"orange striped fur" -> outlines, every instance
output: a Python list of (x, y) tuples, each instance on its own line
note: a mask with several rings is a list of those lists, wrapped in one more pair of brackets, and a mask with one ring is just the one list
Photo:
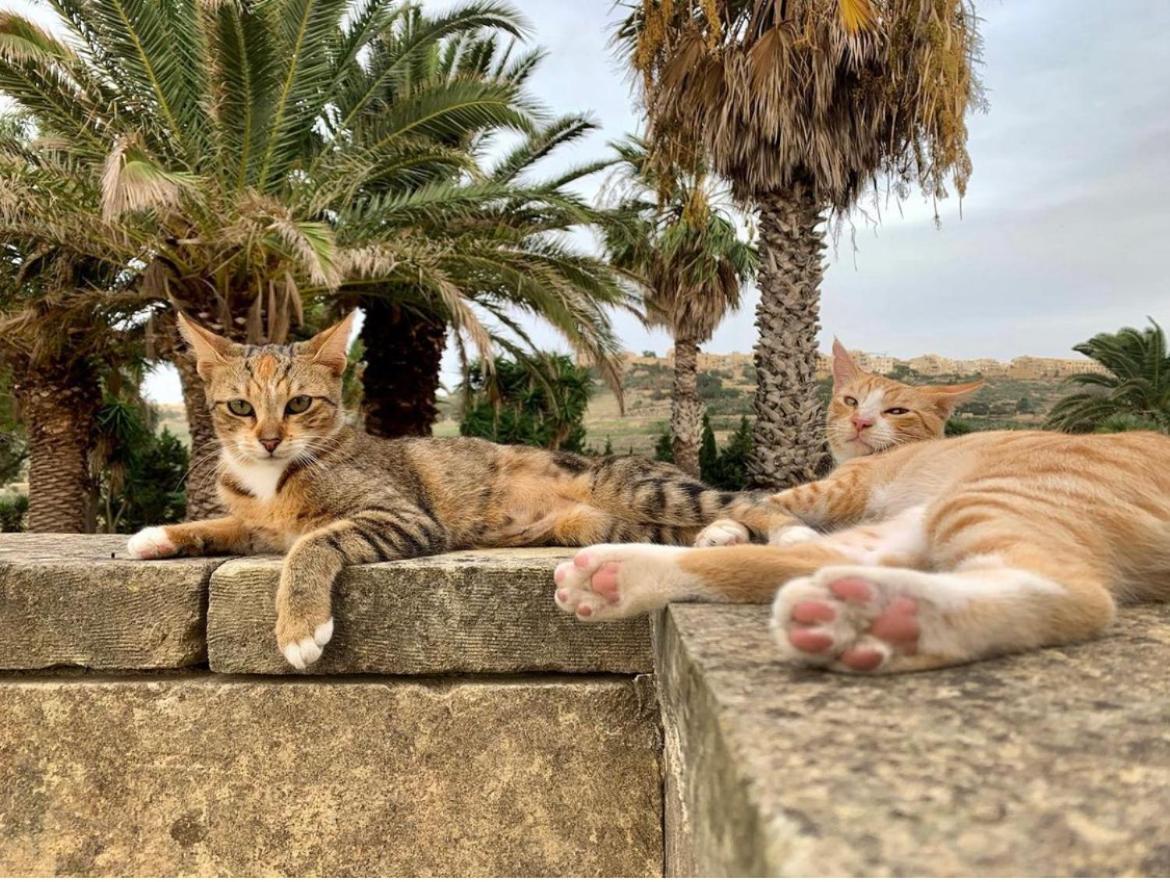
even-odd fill
[[(594, 546), (558, 568), (558, 604), (585, 619), (602, 620), (644, 611), (680, 598), (773, 604), (773, 630), (784, 657), (797, 662), (852, 673), (895, 672), (935, 667), (1095, 637), (1111, 622), (1118, 600), (1170, 600), (1170, 436), (1147, 432), (1078, 436), (1036, 431), (975, 433), (958, 438), (889, 444), (877, 455), (849, 457), (858, 447), (839, 437), (834, 450), (844, 462), (826, 479), (778, 493), (773, 500), (801, 525), (775, 534), (774, 545), (685, 550), (639, 546)], [(850, 364), (837, 389), (889, 388), (891, 381), (863, 376)], [(835, 401), (829, 424), (842, 419), (845, 401)], [(914, 402), (912, 394), (899, 388), (889, 400)]]

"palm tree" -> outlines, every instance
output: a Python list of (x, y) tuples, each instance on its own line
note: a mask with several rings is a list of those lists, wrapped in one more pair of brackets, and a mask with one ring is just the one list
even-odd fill
[(27, 429), (29, 465), (29, 530), (33, 532), (92, 532), (96, 503), (91, 457), (103, 377), (110, 365), (124, 361), (133, 345), (131, 338), (116, 326), (125, 322), (109, 296), (118, 268), (67, 250), (20, 246), (8, 239), (0, 263), (0, 352), (13, 377), (13, 387)]
[(724, 316), (739, 307), (741, 286), (754, 275), (757, 262), (756, 248), (742, 238), (726, 208), (718, 204), (720, 195), (702, 171), (671, 175), (669, 181), (661, 180), (648, 160), (646, 145), (636, 138), (613, 145), (621, 161), (620, 170), (627, 188), (617, 212), (632, 221), (605, 227), (605, 248), (612, 262), (643, 284), (648, 320), (666, 327), (674, 337), (674, 373), (670, 430), (674, 465), (698, 478), (703, 408), (697, 389), (699, 348), (709, 339)]
[(1170, 358), (1165, 331), (1151, 318), (1151, 327), (1140, 329), (1125, 327), (1115, 333), (1102, 333), (1072, 348), (1106, 368), (1106, 373), (1080, 373), (1069, 378), (1068, 382), (1083, 387), (1083, 391), (1072, 393), (1056, 403), (1048, 415), (1048, 427), (1073, 432), (1143, 428), (1170, 432)]
[(736, 195), (758, 209), (760, 248), (755, 445), (752, 479), (757, 485), (784, 486), (814, 478), (822, 457), (822, 423), (814, 379), (825, 220), (830, 213), (845, 214), (868, 184), (885, 175), (898, 196), (917, 182), (931, 198), (944, 197), (948, 180), (962, 195), (971, 169), (965, 146), (965, 113), (980, 100), (972, 68), (977, 48), (976, 19), (968, 0), (651, 0), (636, 4), (617, 36), (639, 78), (651, 125), (650, 136), (662, 165), (685, 168), (700, 154), (732, 184)]
[[(60, 41), (18, 14), (0, 12), (0, 89), (35, 119), (39, 131), (69, 158), (49, 188), (25, 168), (9, 164), (0, 185), (0, 233), (80, 249), (69, 238), (81, 219), (97, 221), (81, 241), (88, 253), (123, 266), (143, 304), (176, 303), (228, 338), (254, 342), (283, 341), (302, 317), (307, 299), (380, 288), (407, 293), (489, 355), (493, 335), (480, 316), (511, 322), (510, 302), (539, 312), (612, 373), (616, 348), (604, 308), (628, 300), (607, 267), (546, 235), (593, 219), (596, 213), (554, 182), (534, 187), (483, 177), (472, 153), (447, 144), (469, 130), (533, 130), (533, 117), (515, 83), (503, 78), (416, 79), (416, 72), (447, 36), (489, 28), (519, 34), (516, 16), (500, 4), (479, 0), (432, 19), (417, 20), (411, 4), (389, 0), (273, 0), (262, 4), (181, 0), (130, 4), (115, 0), (51, 0), (70, 37)], [(202, 390), (190, 359), (177, 350), (171, 311), (160, 316), (162, 354), (174, 357), (183, 386), (194, 464), (188, 486), (188, 515), (201, 518), (216, 509), (212, 476), (216, 447)], [(73, 184), (73, 176), (102, 181), (96, 200)], [(385, 100), (387, 84), (399, 84), (390, 103)], [(403, 39), (387, 40), (404, 21)], [(394, 51), (379, 55), (383, 39)]]
[[(377, 289), (359, 298), (365, 317), (361, 332), (366, 354), (363, 408), (366, 431), (382, 437), (429, 434), (437, 415), (436, 399), (442, 358), (450, 324), (430, 303), (411, 296), (410, 285), (403, 290)], [(544, 55), (538, 51), (517, 52), (515, 37), (498, 29), (464, 29), (435, 42), (411, 64), (409, 78), (385, 78), (381, 72), (394, 65), (402, 50), (429, 21), (417, 7), (394, 27), (386, 29), (376, 42), (360, 73), (368, 87), (379, 94), (379, 106), (370, 108), (371, 115), (380, 112), (380, 107), (401, 102), (412, 91), (465, 79), (504, 81), (519, 90)], [(497, 131), (493, 120), (485, 120), (442, 138), (444, 147), (475, 152), (477, 145), (486, 144)], [(447, 179), (460, 171), (437, 166), (431, 181)], [(575, 132), (566, 131), (560, 142), (576, 136)]]

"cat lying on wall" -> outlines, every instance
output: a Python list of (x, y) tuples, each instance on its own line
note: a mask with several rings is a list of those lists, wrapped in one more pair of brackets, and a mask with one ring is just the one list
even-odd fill
[(1111, 622), (1118, 599), (1170, 600), (1170, 436), (1149, 432), (1077, 436), (1037, 431), (987, 432), (943, 440), (943, 427), (956, 402), (979, 386), (915, 387), (861, 372), (838, 343), (834, 350), (834, 387), (827, 432), (839, 467), (825, 479), (779, 493), (772, 500), (792, 516), (790, 524), (774, 530), (770, 546), (748, 546), (745, 530), (722, 529), (731, 547), (684, 550), (643, 545), (597, 545), (556, 568), (556, 603), (586, 621), (603, 621), (646, 612), (676, 600), (773, 603), (771, 626), (783, 657), (799, 663), (850, 673), (889, 673), (941, 667), (1006, 653), (1094, 638)]
[(180, 329), (196, 356), (221, 451), (217, 490), (229, 513), (226, 517), (177, 525), (147, 527), (128, 540), (129, 553), (135, 558), (287, 552), (276, 599), (278, 647), (290, 664), (301, 669), (317, 660), (332, 636), (331, 590), (342, 567), (472, 548), (586, 544), (598, 542), (720, 543), (727, 539), (725, 527), (699, 530), (721, 518), (738, 537), (750, 531), (762, 537), (790, 519), (762, 494), (716, 492), (668, 465), (628, 456), (593, 459), (569, 453), (498, 445), (476, 438), (379, 440), (349, 426), (339, 401), (352, 315), (308, 341), (289, 345), (246, 346), (229, 341), (179, 315)]

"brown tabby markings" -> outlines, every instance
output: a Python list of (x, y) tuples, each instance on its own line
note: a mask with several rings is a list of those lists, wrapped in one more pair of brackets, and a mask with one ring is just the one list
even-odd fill
[[(621, 617), (681, 598), (773, 603), (773, 630), (786, 659), (847, 672), (893, 672), (936, 667), (1099, 635), (1112, 619), (1117, 599), (1170, 600), (1170, 437), (1148, 432), (1082, 436), (1042, 432), (989, 432), (894, 447), (876, 455), (848, 460), (826, 479), (777, 494), (773, 500), (803, 523), (827, 533), (784, 546), (684, 550), (641, 546), (602, 546), (586, 549), (558, 569), (558, 604), (593, 621)], [(854, 376), (849, 389), (864, 385)]]
[(343, 566), (480, 547), (609, 542), (690, 543), (702, 527), (718, 517), (734, 518), (760, 537), (788, 518), (761, 495), (713, 491), (667, 465), (633, 458), (591, 459), (574, 454), (496, 445), (476, 438), (384, 440), (370, 437), (348, 426), (339, 403), (351, 317), (302, 344), (260, 347), (236, 345), (180, 317), (180, 327), (196, 354), (222, 451), (217, 490), (230, 513), (226, 518), (143, 530), (129, 541), (134, 557), (287, 551), (277, 596), (277, 643), (288, 660), (298, 668), (316, 661), (332, 633), (330, 592)]

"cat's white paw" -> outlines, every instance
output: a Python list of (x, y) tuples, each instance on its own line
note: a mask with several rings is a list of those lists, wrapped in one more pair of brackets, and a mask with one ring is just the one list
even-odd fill
[(131, 558), (142, 560), (164, 558), (174, 556), (178, 551), (178, 547), (169, 537), (165, 527), (151, 526), (142, 529), (127, 541), (127, 551)]
[(699, 532), (693, 543), (695, 547), (718, 547), (745, 544), (749, 541), (750, 535), (748, 530), (742, 523), (729, 519), (721, 519), (713, 522)]
[(334, 623), (332, 617), (324, 623), (315, 628), (311, 636), (304, 637), (297, 641), (291, 641), (280, 648), (285, 658), (295, 669), (302, 670), (314, 663), (321, 657), (323, 649), (333, 637)]
[(772, 607), (771, 629), (784, 657), (795, 662), (851, 673), (870, 673), (923, 666), (914, 662), (924, 630), (937, 619), (937, 612), (916, 587), (900, 577), (905, 571), (889, 568), (835, 566), (824, 568), (813, 575), (791, 580), (780, 589)]
[(785, 526), (772, 531), (769, 535), (768, 544), (780, 547), (812, 541), (822, 538), (822, 534), (815, 530), (806, 526), (797, 524)]
[(627, 617), (659, 608), (687, 594), (688, 577), (678, 566), (677, 560), (687, 549), (645, 544), (613, 544), (592, 546), (582, 550), (571, 560), (559, 564), (554, 573), (556, 583), (555, 602), (563, 611), (575, 614), (581, 621), (603, 621)]

